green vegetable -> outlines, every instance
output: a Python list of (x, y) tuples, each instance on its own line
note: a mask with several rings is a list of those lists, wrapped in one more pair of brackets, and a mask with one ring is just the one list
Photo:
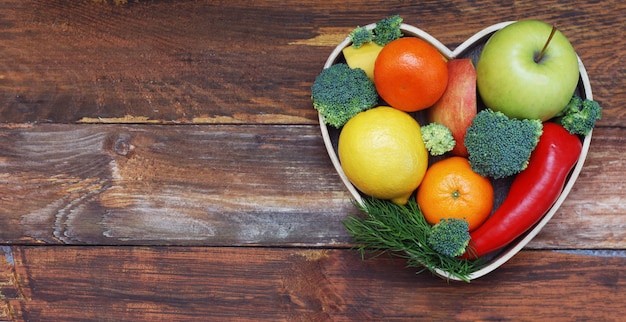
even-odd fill
[(346, 64), (340, 63), (324, 69), (316, 78), (312, 86), (312, 94), (313, 106), (324, 118), (325, 123), (338, 128), (344, 125), (353, 116), (378, 104), (378, 95), (374, 83), (369, 79), (364, 71), (358, 68), (352, 69)]
[(469, 154), (469, 161), (473, 170), (483, 176), (495, 178), (502, 178), (519, 173), (527, 167), (531, 152), (536, 148), (544, 126), (540, 120), (520, 119), (509, 118), (501, 112), (486, 109), (477, 113), (467, 130), (464, 142)]
[(384, 46), (392, 41), (402, 37), (402, 32), (400, 28), (403, 20), (399, 15), (395, 15), (383, 19), (377, 22), (373, 30), (358, 26), (350, 32), (349, 36), (352, 42), (352, 46), (356, 49), (360, 48), (364, 44), (372, 41), (380, 46)]
[(403, 19), (399, 15), (395, 15), (384, 19), (376, 23), (376, 27), (374, 29), (374, 42), (380, 46), (384, 46), (390, 42), (403, 36), (400, 29)]
[(352, 46), (357, 49), (359, 48), (364, 44), (373, 41), (374, 37), (374, 35), (373, 31), (364, 27), (356, 27), (349, 35), (350, 38), (352, 42)]
[(469, 228), (469, 224), (466, 220), (454, 218), (447, 219), (441, 219), (441, 221), (433, 226), (428, 237), (428, 245), (440, 254), (451, 257), (455, 257), (464, 254), (469, 243), (470, 239)]
[(441, 254), (431, 247), (428, 241), (432, 227), (425, 219), (414, 198), (411, 198), (405, 206), (395, 204), (387, 200), (370, 198), (363, 200), (363, 204), (356, 205), (365, 213), (364, 217), (351, 216), (344, 222), (344, 226), (353, 236), (355, 242), (359, 244), (358, 248), (364, 258), (367, 251), (373, 252), (374, 256), (386, 253), (407, 259), (407, 267), (422, 267), (426, 270), (433, 272), (438, 268), (469, 283), (469, 275), (480, 267), (481, 260), (466, 260)]
[(574, 95), (566, 107), (559, 114), (554, 121), (560, 124), (571, 133), (574, 134), (586, 136), (594, 127), (597, 120), (601, 119), (601, 107), (597, 101), (586, 99), (583, 100), (581, 97)]
[(456, 142), (449, 128), (444, 125), (440, 123), (433, 122), (421, 127), (421, 131), (422, 139), (427, 149), (432, 156), (438, 156), (450, 151), (456, 146)]

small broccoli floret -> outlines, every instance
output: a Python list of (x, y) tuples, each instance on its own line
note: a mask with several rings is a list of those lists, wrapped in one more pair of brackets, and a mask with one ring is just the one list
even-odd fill
[(568, 104), (564, 109), (557, 117), (555, 121), (560, 124), (571, 133), (574, 134), (586, 136), (594, 127), (597, 120), (601, 119), (601, 107), (597, 101), (587, 99), (583, 99), (578, 96), (574, 95)]
[(512, 119), (500, 112), (486, 109), (477, 113), (467, 130), (464, 142), (469, 154), (469, 161), (473, 170), (483, 176), (495, 178), (502, 178), (519, 173), (527, 167), (531, 152), (535, 149), (543, 130), (543, 125), (540, 120), (532, 119)]
[(403, 21), (403, 19), (399, 15), (395, 15), (384, 19), (376, 23), (374, 30), (374, 42), (380, 46), (384, 46), (390, 42), (403, 36), (400, 27)]
[(369, 79), (364, 71), (358, 68), (352, 69), (346, 64), (340, 63), (324, 69), (316, 78), (312, 86), (312, 99), (314, 108), (324, 117), (324, 122), (337, 128), (343, 126), (351, 117), (378, 104), (378, 95), (374, 83)]
[(353, 47), (358, 49), (359, 48), (364, 44), (372, 41), (374, 37), (374, 35), (373, 31), (368, 29), (364, 27), (359, 27), (358, 25), (349, 35), (349, 36), (352, 42)]
[(574, 95), (566, 106), (559, 114), (559, 115), (568, 114), (574, 111), (578, 111), (582, 105), (583, 101), (583, 99), (579, 96), (578, 95)]
[(465, 251), (470, 241), (469, 224), (466, 220), (454, 218), (450, 218), (448, 219), (443, 219), (432, 227), (428, 236), (427, 242), (431, 248), (440, 254), (445, 256), (454, 257), (462, 255)]
[(422, 139), (427, 149), (432, 156), (438, 156), (450, 151), (456, 146), (456, 142), (449, 128), (439, 123), (434, 122), (421, 127), (421, 131)]

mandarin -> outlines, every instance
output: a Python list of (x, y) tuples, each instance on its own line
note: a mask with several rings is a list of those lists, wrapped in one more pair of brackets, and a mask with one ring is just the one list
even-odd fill
[(376, 59), (374, 67), (374, 81), (379, 95), (385, 102), (393, 107), (406, 112), (412, 112), (431, 107), (443, 94), (448, 84), (448, 73), (445, 57), (433, 46), (420, 38), (410, 37), (405, 37), (393, 41), (384, 46)]
[(494, 198), (494, 189), (489, 179), (483, 177), (472, 170), (467, 158), (455, 156), (438, 161), (429, 167), (417, 191), (417, 201), (424, 216), (429, 223), (434, 225), (442, 219), (451, 218), (464, 219), (468, 221), (470, 231), (479, 227), (488, 217), (492, 210)]

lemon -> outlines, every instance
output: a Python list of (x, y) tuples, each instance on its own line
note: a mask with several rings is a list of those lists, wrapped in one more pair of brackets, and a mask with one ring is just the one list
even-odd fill
[(428, 153), (422, 139), (418, 122), (405, 112), (386, 106), (379, 106), (360, 113), (353, 117), (344, 126), (340, 134), (338, 145), (338, 153), (342, 168), (346, 176), (355, 187), (365, 194), (380, 199), (388, 199), (397, 204), (404, 204), (419, 185), (424, 177), (428, 164)]

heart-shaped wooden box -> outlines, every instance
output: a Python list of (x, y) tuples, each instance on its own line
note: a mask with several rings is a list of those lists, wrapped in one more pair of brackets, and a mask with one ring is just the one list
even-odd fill
[[(497, 253), (489, 255), (483, 266), (469, 275), (469, 280), (476, 279), (489, 273), (505, 263), (517, 253), (536, 236), (557, 211), (571, 190), (583, 166), (590, 144), (592, 133), (590, 133), (583, 139), (583, 149), (577, 163), (571, 172), (559, 197), (554, 204), (538, 223), (515, 241)], [(483, 46), (492, 34), (514, 21), (509, 21), (490, 26), (473, 35), (454, 50), (450, 50), (435, 38), (423, 30), (407, 24), (402, 24), (401, 28), (404, 37), (418, 37), (428, 42), (438, 49), (446, 58), (471, 58), (476, 63)], [(362, 203), (363, 195), (350, 182), (343, 171), (337, 155), (337, 147), (340, 130), (332, 127), (327, 127), (324, 122), (323, 116), (319, 115), (319, 121), (324, 142), (331, 161), (343, 182), (356, 202)], [(584, 98), (593, 99), (588, 75), (581, 60), (579, 59), (580, 80), (575, 93)], [(336, 63), (344, 61), (342, 53), (343, 49), (351, 44), (349, 36), (332, 51), (323, 68), (326, 68)], [(435, 269), (435, 273), (444, 279), (459, 280), (459, 278), (440, 269)], [(411, 113), (423, 126), (424, 118), (423, 112)], [(503, 198), (506, 189), (500, 188), (501, 192), (496, 186), (496, 199)], [(365, 27), (373, 30), (376, 24), (370, 24)], [(479, 99), (479, 110), (481, 104)]]

